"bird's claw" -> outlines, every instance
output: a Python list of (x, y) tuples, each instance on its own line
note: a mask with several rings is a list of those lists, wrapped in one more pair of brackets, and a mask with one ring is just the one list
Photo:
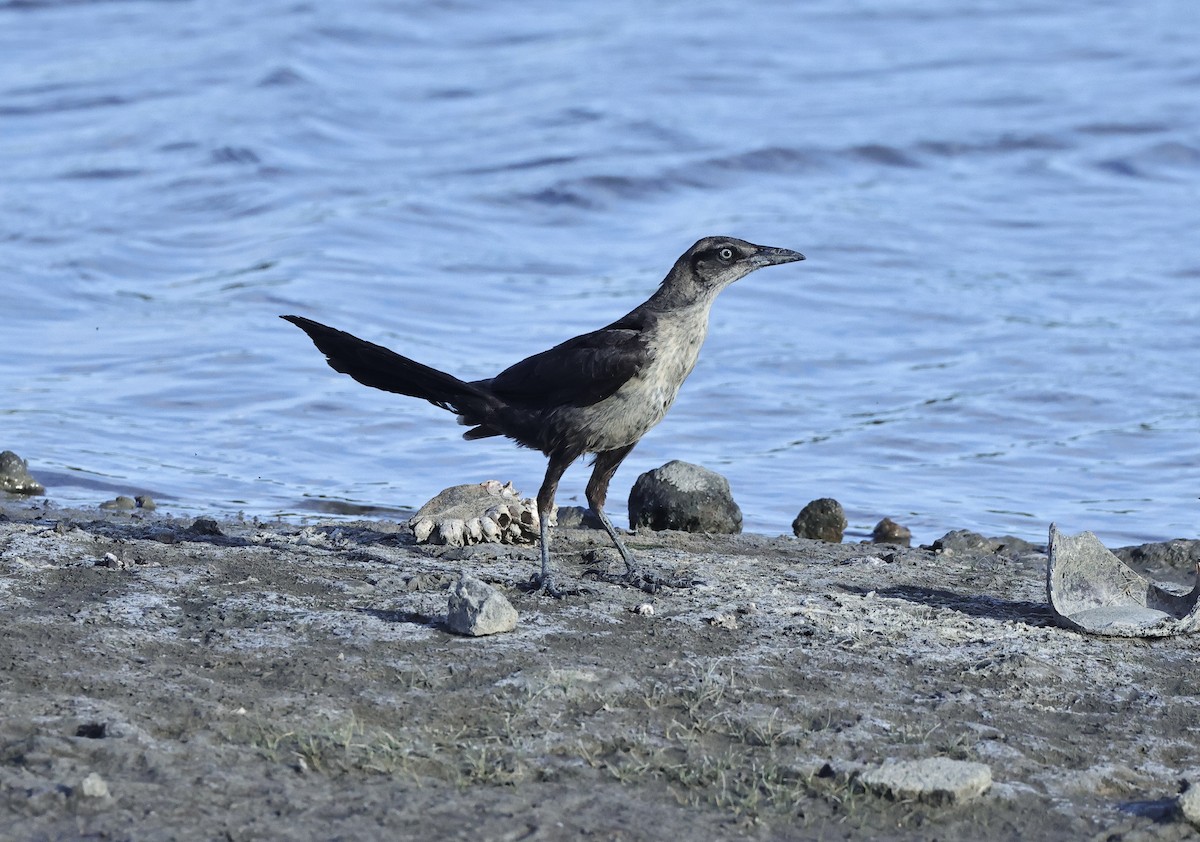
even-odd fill
[(528, 592), (532, 595), (542, 595), (558, 599), (562, 599), (567, 597), (593, 593), (593, 590), (585, 587), (559, 587), (551, 576), (534, 575), (529, 583)]

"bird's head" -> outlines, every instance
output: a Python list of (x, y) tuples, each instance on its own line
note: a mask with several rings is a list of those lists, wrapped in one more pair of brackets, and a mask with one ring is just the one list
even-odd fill
[(732, 237), (715, 236), (702, 238), (680, 257), (672, 274), (682, 273), (690, 276), (699, 288), (718, 291), (757, 269), (766, 266), (804, 260), (804, 255), (789, 249), (757, 245)]

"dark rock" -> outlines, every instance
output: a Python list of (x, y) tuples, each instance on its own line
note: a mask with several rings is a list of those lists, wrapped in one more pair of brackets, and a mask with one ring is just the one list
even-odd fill
[(906, 527), (885, 516), (875, 527), (872, 536), (872, 542), (879, 544), (891, 544), (906, 547), (911, 547), (912, 532)]
[(604, 529), (599, 519), (589, 508), (580, 506), (559, 506), (557, 510), (556, 527), (563, 529)]
[(1146, 567), (1171, 568), (1191, 574), (1200, 562), (1200, 540), (1177, 539), (1170, 541), (1151, 543), (1117, 549), (1112, 552), (1124, 561)]
[(792, 523), (793, 532), (797, 537), (834, 543), (841, 543), (847, 524), (847, 520), (842, 505), (834, 498), (820, 498), (809, 503), (802, 509)]
[(986, 537), (979, 533), (968, 530), (953, 530), (932, 543), (932, 549), (939, 552), (970, 554), (998, 554), (1015, 557), (1030, 552), (1044, 552), (1046, 547), (1012, 536)]
[(1008, 556), (1016, 556), (1033, 552), (1044, 552), (1046, 549), (1045, 545), (1036, 544), (1014, 536), (1004, 536), (988, 538), (993, 547), (992, 552)]
[(936, 551), (955, 553), (992, 553), (995, 546), (991, 540), (980, 534), (969, 530), (953, 530), (935, 541), (931, 547)]
[(0, 453), (0, 491), (28, 495), (40, 495), (45, 493), (44, 487), (33, 478), (28, 471), (27, 462), (11, 451), (6, 450)]
[(207, 517), (197, 517), (188, 528), (187, 532), (192, 535), (199, 536), (221, 536), (224, 534), (215, 520)]
[(629, 500), (629, 518), (632, 529), (647, 526), (654, 530), (675, 530), (691, 532), (729, 534), (740, 533), (742, 528), (742, 512), (733, 499), (728, 481), (723, 476), (700, 466), (675, 460), (639, 476), (632, 489)]

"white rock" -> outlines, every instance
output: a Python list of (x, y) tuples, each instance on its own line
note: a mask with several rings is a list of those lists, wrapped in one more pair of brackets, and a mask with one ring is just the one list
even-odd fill
[(913, 761), (887, 761), (882, 766), (865, 772), (860, 780), (867, 789), (878, 794), (898, 800), (915, 799), (934, 805), (952, 804), (979, 796), (992, 785), (991, 768), (985, 764), (936, 757)]
[(1200, 828), (1200, 781), (1189, 780), (1187, 790), (1179, 796), (1178, 800), (1180, 811), (1185, 819), (1198, 828)]
[(102, 798), (108, 797), (110, 793), (106, 782), (97, 772), (92, 772), (85, 777), (82, 782), (80, 788), (81, 794), (87, 797)]
[(464, 574), (451, 588), (448, 604), (447, 626), (455, 633), (473, 636), (482, 636), (511, 631), (517, 625), (518, 613), (509, 602), (497, 589), (474, 577)]

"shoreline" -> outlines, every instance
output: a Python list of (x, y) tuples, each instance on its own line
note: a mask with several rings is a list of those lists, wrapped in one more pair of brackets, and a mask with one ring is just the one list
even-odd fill
[[(7, 712), (1, 775), (5, 821), (18, 838), (79, 834), (128, 836), (322, 839), (438, 834), (443, 838), (754, 838), (1086, 838), (1099, 834), (1185, 838), (1190, 832), (1176, 802), (1184, 781), (1200, 780), (1193, 741), (1195, 637), (1136, 641), (1088, 637), (1057, 627), (1045, 600), (1045, 555), (1034, 546), (1003, 553), (818, 542), (782, 537), (633, 532), (628, 545), (649, 568), (698, 578), (700, 585), (648, 594), (585, 577), (589, 565), (621, 565), (602, 532), (560, 529), (553, 552), (564, 584), (584, 583), (591, 591), (556, 601), (524, 590), (537, 565), (534, 546), (416, 547), (404, 526), (388, 521), (293, 523), (31, 507), (20, 501), (0, 507), (0, 595), (5, 613), (0, 704)], [(462, 638), (445, 629), (446, 591), (464, 569), (500, 589), (520, 614), (516, 630), (486, 638)], [(920, 760), (987, 771), (986, 791), (921, 793), (878, 784), (881, 770)]]

